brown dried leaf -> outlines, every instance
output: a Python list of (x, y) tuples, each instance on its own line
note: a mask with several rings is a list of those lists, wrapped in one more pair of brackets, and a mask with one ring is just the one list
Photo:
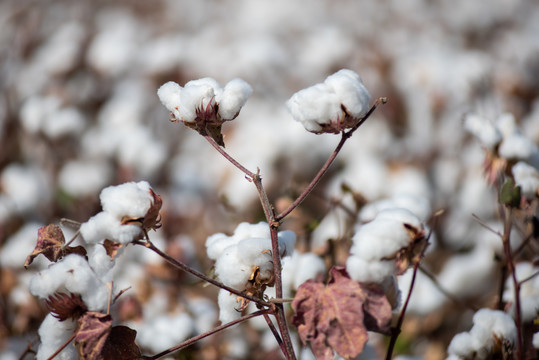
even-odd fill
[(81, 296), (78, 294), (68, 293), (70, 294), (62, 293), (55, 293), (46, 300), (47, 307), (54, 317), (58, 318), (61, 322), (69, 318), (73, 319), (77, 319), (83, 315), (87, 311), (87, 307), (82, 300)]
[(162, 206), (162, 198), (158, 195), (151, 189), (149, 191), (153, 199), (152, 204), (146, 213), (143, 219), (142, 228), (145, 229), (151, 229), (155, 230), (161, 227), (160, 216), (159, 212)]
[(96, 312), (86, 312), (83, 316), (79, 318), (79, 326), (74, 340), (78, 350), (80, 359), (93, 360), (103, 359), (102, 351), (112, 328), (112, 317), (109, 315)]
[(137, 359), (141, 357), (141, 351), (135, 343), (136, 331), (125, 326), (114, 326), (112, 329), (106, 341), (102, 351), (102, 355), (103, 359), (128, 360)]
[(405, 228), (410, 235), (409, 245), (406, 247), (399, 250), (395, 255), (395, 262), (397, 273), (395, 274), (399, 275), (403, 274), (409, 267), (414, 265), (420, 261), (424, 251), (428, 243), (426, 235), (424, 229), (420, 229), (413, 226), (409, 224), (403, 224)]
[(361, 353), (368, 338), (367, 331), (372, 329), (366, 327), (365, 320), (368, 319), (369, 325), (376, 324), (376, 328), (386, 328), (391, 318), (391, 307), (383, 295), (378, 292), (374, 292), (357, 282), (351, 280), (343, 267), (333, 267), (330, 271), (330, 279), (327, 285), (310, 280), (300, 286), (292, 303), (292, 307), (296, 313), (293, 321), (297, 328), (303, 343), (310, 343), (313, 352), (317, 359), (329, 360), (334, 358), (334, 350), (345, 358), (352, 358)]
[(103, 244), (105, 248), (107, 254), (111, 259), (115, 258), (118, 252), (123, 246), (123, 244), (114, 242), (110, 240), (106, 239)]
[(50, 225), (44, 226), (38, 229), (38, 238), (36, 246), (31, 254), (26, 259), (24, 265), (26, 269), (39, 254), (43, 254), (49, 261), (55, 262), (67, 255), (72, 253), (76, 253), (83, 256), (86, 256), (86, 250), (81, 246), (73, 247), (65, 246), (65, 238), (60, 227), (51, 223)]

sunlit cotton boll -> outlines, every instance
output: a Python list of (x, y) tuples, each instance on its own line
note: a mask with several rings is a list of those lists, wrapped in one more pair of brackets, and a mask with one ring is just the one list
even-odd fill
[[(363, 84), (361, 78), (353, 70), (343, 69), (328, 77), (324, 83), (320, 83), (295, 93), (286, 103), (289, 111), (293, 118), (303, 124), (306, 130), (314, 133), (331, 132), (340, 132), (341, 123), (348, 115), (353, 118), (358, 119), (365, 115), (369, 107), (370, 94)], [(337, 127), (331, 125), (335, 122)]]
[(382, 282), (386, 276), (394, 275), (396, 269), (396, 265), (394, 260), (388, 259), (397, 253), (399, 250), (408, 246), (411, 239), (409, 233), (403, 224), (407, 224), (418, 229), (423, 229), (421, 222), (415, 215), (407, 209), (392, 209), (384, 210), (378, 213), (374, 220), (361, 226), (352, 239), (353, 243), (350, 251), (351, 255), (348, 259), (346, 265), (347, 270), (353, 280), (364, 282)]

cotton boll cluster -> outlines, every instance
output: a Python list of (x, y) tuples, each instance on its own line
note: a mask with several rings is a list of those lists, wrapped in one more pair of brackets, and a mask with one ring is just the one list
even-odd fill
[(100, 243), (107, 239), (123, 244), (127, 244), (138, 238), (142, 235), (142, 227), (144, 219), (147, 214), (153, 206), (160, 206), (149, 184), (145, 180), (137, 183), (133, 182), (126, 183), (116, 186), (111, 186), (102, 190), (100, 198), (103, 211), (94, 216), (81, 225), (80, 232), (84, 240), (88, 243)]
[(224, 88), (213, 78), (203, 78), (190, 81), (183, 87), (174, 82), (168, 82), (161, 86), (157, 93), (159, 98), (163, 104), (174, 116), (176, 120), (192, 124), (196, 122), (198, 118), (202, 117), (204, 121), (210, 121), (216, 123), (234, 119), (237, 115), (252, 93), (252, 87), (243, 80), (238, 78), (232, 80), (226, 84)]
[[(517, 263), (516, 266), (515, 271), (517, 279), (520, 282), (534, 275), (534, 277), (525, 282), (522, 283), (520, 287), (520, 298), (521, 316), (523, 322), (529, 322), (536, 318), (537, 318), (537, 311), (539, 308), (539, 276), (535, 276), (539, 271), (539, 267), (527, 262)], [(514, 286), (512, 277), (508, 277), (505, 284), (505, 289), (503, 295), (503, 300), (507, 302), (510, 306), (510, 312), (514, 318), (515, 314), (515, 299)]]
[(505, 349), (510, 349), (515, 345), (517, 333), (515, 324), (512, 318), (504, 312), (497, 310), (492, 310), (484, 308), (476, 312), (473, 318), (474, 325), (470, 331), (457, 334), (451, 342), (448, 348), (448, 359), (454, 360), (471, 358), (486, 359), (495, 354), (501, 355)]
[(403, 259), (397, 260), (397, 253), (406, 249), (412, 253), (419, 250), (423, 245), (420, 240), (425, 238), (424, 227), (418, 217), (408, 210), (396, 208), (380, 211), (372, 221), (360, 226), (352, 239), (353, 244), (350, 250), (350, 256), (346, 263), (346, 268), (352, 279), (362, 282), (383, 282), (385, 278), (403, 272), (409, 264), (400, 263)]
[[(233, 235), (229, 236), (222, 233), (215, 234), (209, 237), (206, 242), (206, 248), (208, 256), (215, 261), (215, 273), (220, 281), (226, 285), (241, 291), (251, 288), (264, 291), (266, 286), (273, 286), (274, 282), (271, 236), (268, 223), (261, 222), (256, 224), (242, 223), (237, 226)], [(238, 307), (235, 296), (224, 290), (220, 290), (219, 296), (220, 318), (222, 322), (229, 321), (236, 318), (241, 314), (234, 309)], [(290, 231), (280, 231), (278, 235), (280, 257), (290, 256), (293, 252), (296, 235)]]
[(358, 74), (351, 70), (343, 69), (328, 77), (325, 81), (295, 93), (287, 102), (287, 106), (293, 118), (302, 123), (306, 130), (315, 133), (320, 133), (327, 132), (338, 133), (343, 130), (354, 126), (367, 112), (369, 108), (370, 93), (367, 90)]

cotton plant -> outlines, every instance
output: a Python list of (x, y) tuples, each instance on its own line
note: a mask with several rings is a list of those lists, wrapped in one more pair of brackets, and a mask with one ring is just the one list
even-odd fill
[[(223, 125), (237, 117), (252, 92), (251, 86), (241, 79), (235, 79), (222, 86), (211, 77), (190, 81), (183, 86), (173, 82), (164, 83), (157, 91), (158, 98), (171, 113), (175, 121), (195, 130), (254, 185), (259, 195), (266, 220), (255, 224), (241, 222), (230, 236), (219, 232), (206, 239), (207, 256), (214, 261), (214, 276), (208, 276), (164, 252), (150, 239), (149, 231), (159, 229), (162, 200), (146, 181), (130, 182), (105, 188), (100, 193), (101, 211), (78, 226), (78, 231), (70, 241), (66, 242), (61, 229), (56, 224), (39, 228), (37, 245), (24, 264), (29, 267), (35, 258), (42, 255), (54, 264), (38, 273), (31, 282), (31, 292), (46, 301), (51, 313), (42, 326), (43, 343), (38, 354), (39, 359), (50, 356), (50, 350), (57, 347), (53, 356), (70, 356), (74, 352), (70, 342), (74, 340), (79, 356), (91, 358), (103, 356), (124, 359), (140, 356), (141, 350), (135, 343), (136, 331), (126, 326), (112, 326), (111, 307), (124, 290), (115, 288), (113, 281), (116, 262), (132, 246), (142, 246), (165, 260), (169, 264), (219, 288), (217, 297), (222, 325), (173, 346), (195, 330), (192, 317), (180, 313), (154, 316), (149, 327), (139, 327), (141, 342), (155, 352), (161, 345), (170, 347), (151, 358), (163, 357), (209, 335), (256, 317), (263, 318), (285, 358), (296, 359), (284, 303), (292, 301), (293, 320), (303, 344), (310, 344), (319, 359), (333, 358), (334, 351), (345, 357), (354, 357), (361, 353), (368, 339), (367, 330), (389, 333), (391, 306), (382, 288), (374, 278), (365, 280), (350, 268), (335, 266), (330, 269), (328, 283), (322, 283), (327, 264), (314, 253), (294, 254), (295, 232), (280, 229), (283, 221), (309, 194), (328, 170), (345, 143), (385, 98), (380, 98), (369, 108), (370, 95), (358, 74), (346, 68), (330, 76), (322, 83), (294, 94), (287, 103), (293, 118), (302, 122), (309, 132), (341, 134), (341, 140), (326, 162), (300, 195), (278, 214), (263, 185), (260, 169), (250, 171), (224, 150), (224, 140), (221, 131)], [(393, 221), (400, 223), (397, 243), (386, 257), (377, 259), (394, 265), (388, 276), (416, 260), (420, 253), (414, 245), (425, 237), (420, 221), (407, 213), (398, 213)], [(51, 342), (45, 333), (50, 330), (60, 334), (65, 343)], [(182, 326), (184, 331), (180, 333), (166, 333), (167, 326)], [(151, 336), (158, 331), (163, 340), (152, 344)], [(348, 319), (340, 315), (352, 310), (356, 315)], [(350, 334), (360, 334), (360, 338), (350, 342)], [(326, 301), (336, 299), (335, 309)], [(256, 310), (249, 310), (247, 304), (254, 304)]]

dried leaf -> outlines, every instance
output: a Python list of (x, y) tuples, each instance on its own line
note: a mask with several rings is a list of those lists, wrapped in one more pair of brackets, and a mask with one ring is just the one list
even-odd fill
[(68, 293), (70, 294), (62, 293), (55, 293), (46, 300), (47, 307), (54, 317), (58, 318), (61, 322), (69, 318), (73, 319), (77, 319), (83, 315), (87, 311), (87, 307), (82, 300), (81, 296), (78, 294)]
[(114, 242), (110, 240), (106, 239), (103, 244), (105, 248), (107, 254), (111, 259), (115, 258), (118, 252), (123, 246), (123, 244)]
[(153, 199), (152, 204), (144, 216), (142, 225), (143, 229), (151, 229), (155, 230), (161, 227), (160, 216), (159, 212), (162, 206), (162, 198), (158, 195), (151, 189), (149, 191)]
[(414, 265), (420, 261), (423, 255), (424, 250), (428, 244), (427, 237), (424, 229), (414, 227), (414, 226), (405, 223), (404, 226), (410, 236), (409, 245), (406, 247), (399, 250), (394, 256), (396, 268), (396, 275), (402, 275), (410, 266)]
[(72, 253), (76, 253), (86, 257), (86, 250), (81, 246), (73, 247), (65, 246), (65, 238), (60, 227), (51, 223), (50, 225), (44, 226), (38, 229), (38, 238), (36, 246), (31, 254), (26, 259), (24, 265), (26, 269), (39, 254), (43, 254), (49, 261), (55, 262), (67, 255)]
[(106, 341), (102, 351), (102, 355), (103, 359), (128, 360), (137, 359), (141, 357), (141, 351), (135, 343), (136, 331), (125, 326), (114, 326), (112, 329)]
[[(340, 267), (333, 267), (330, 271), (330, 279), (327, 285), (310, 280), (300, 286), (292, 303), (292, 307), (296, 313), (293, 321), (304, 344), (310, 343), (313, 352), (317, 359), (329, 360), (334, 358), (334, 350), (340, 355), (346, 358), (352, 358), (361, 353), (368, 338), (367, 330), (374, 330), (387, 328), (391, 317), (391, 306), (381, 292), (376, 291), (350, 279), (344, 268)], [(368, 319), (368, 325), (364, 321)]]
[(74, 340), (78, 350), (80, 359), (93, 360), (104, 359), (102, 352), (108, 337), (111, 332), (112, 326), (112, 317), (109, 315), (96, 312), (86, 312), (79, 320), (79, 326)]

